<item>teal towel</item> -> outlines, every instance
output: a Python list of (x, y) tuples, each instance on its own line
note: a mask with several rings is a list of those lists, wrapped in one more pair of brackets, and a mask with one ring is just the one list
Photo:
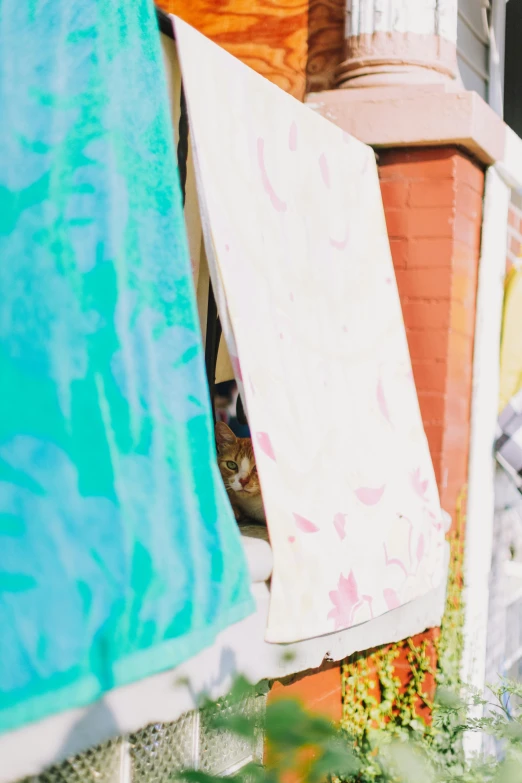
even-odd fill
[(153, 5), (149, 0), (4, 0), (0, 7), (0, 732), (63, 710), (89, 704), (110, 689), (172, 667), (212, 643), (218, 631), (253, 611), (248, 574), (239, 536), (215, 462), (210, 407), (183, 218), (164, 73)]

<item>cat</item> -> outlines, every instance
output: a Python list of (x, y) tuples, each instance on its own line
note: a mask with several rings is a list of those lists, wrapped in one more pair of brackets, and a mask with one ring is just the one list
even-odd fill
[(244, 527), (245, 522), (253, 522), (267, 526), (260, 485), (251, 438), (238, 438), (224, 422), (218, 421), (215, 427), (219, 469), (235, 516), (240, 527)]

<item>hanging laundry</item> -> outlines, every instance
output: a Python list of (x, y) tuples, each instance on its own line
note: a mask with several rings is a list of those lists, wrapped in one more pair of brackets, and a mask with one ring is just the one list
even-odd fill
[(267, 641), (288, 642), (346, 629), (392, 611), (436, 589), (443, 579), (444, 531), (436, 484), (418, 405), (387, 236), (374, 153), (369, 149), (278, 89), (178, 19), (174, 26), (188, 106), (207, 254), (222, 325), (242, 399), (246, 403), (274, 556)]
[(500, 354), (500, 414), (498, 419), (495, 448), (496, 459), (513, 481), (517, 489), (522, 493), (522, 322), (521, 318), (522, 308), (522, 267), (516, 266), (510, 269), (506, 278)]
[(500, 359), (500, 391), (499, 410), (503, 410), (514, 396), (522, 389), (522, 266), (515, 266), (510, 269), (506, 278)]
[(218, 632), (252, 612), (248, 573), (239, 535), (217, 468), (209, 402), (155, 14), (150, 0), (101, 0), (91, 3), (68, 0), (26, 4), (7, 0), (0, 11), (0, 104), (2, 108), (0, 176), (0, 391), (0, 731), (4, 732), (63, 710), (91, 703), (109, 690), (174, 666), (213, 642)]

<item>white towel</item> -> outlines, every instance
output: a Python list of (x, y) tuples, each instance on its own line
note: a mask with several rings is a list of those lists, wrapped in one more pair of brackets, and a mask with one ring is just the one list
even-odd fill
[(374, 152), (281, 91), (181, 21), (176, 20), (176, 37), (188, 107), (207, 254), (224, 332), (251, 427), (274, 557), (267, 641), (290, 642), (349, 628), (400, 607), (439, 587), (443, 572), (444, 530), (435, 478), (419, 410), (386, 230)]

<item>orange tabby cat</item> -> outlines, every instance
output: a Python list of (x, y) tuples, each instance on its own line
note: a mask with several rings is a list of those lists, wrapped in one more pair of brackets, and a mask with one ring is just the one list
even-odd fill
[(249, 520), (266, 524), (266, 520), (251, 438), (237, 438), (227, 425), (223, 422), (217, 421), (215, 429), (219, 468), (236, 518), (239, 523)]

